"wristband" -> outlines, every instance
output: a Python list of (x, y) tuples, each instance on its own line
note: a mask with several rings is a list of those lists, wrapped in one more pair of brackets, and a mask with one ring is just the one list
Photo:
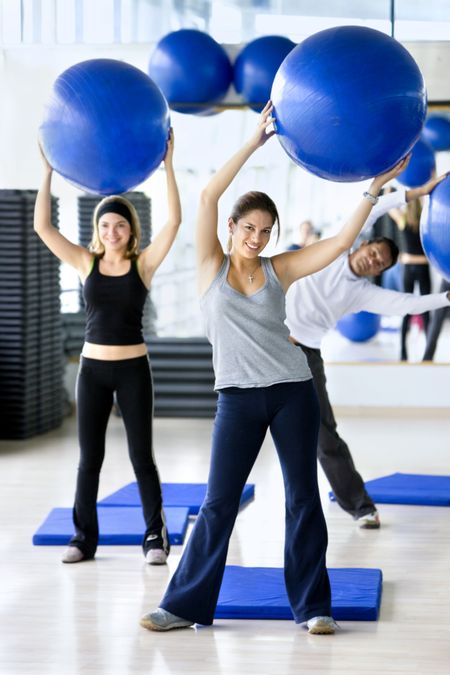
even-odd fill
[(377, 197), (366, 191), (366, 192), (363, 193), (363, 197), (369, 201), (372, 205), (375, 205), (378, 201), (378, 197)]

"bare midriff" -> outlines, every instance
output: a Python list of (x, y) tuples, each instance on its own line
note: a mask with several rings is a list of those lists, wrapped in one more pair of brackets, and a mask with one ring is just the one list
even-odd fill
[(430, 263), (425, 255), (417, 254), (401, 253), (400, 258), (400, 262), (403, 264), (420, 265), (424, 265)]
[(114, 361), (141, 357), (142, 356), (146, 356), (148, 352), (145, 343), (142, 343), (134, 345), (102, 345), (85, 342), (82, 351), (82, 356), (92, 359)]

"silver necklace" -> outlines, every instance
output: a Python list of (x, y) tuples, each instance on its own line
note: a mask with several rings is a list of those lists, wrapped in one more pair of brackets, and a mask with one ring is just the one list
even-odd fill
[(250, 284), (252, 284), (254, 280), (255, 276), (254, 276), (257, 270), (260, 266), (259, 260), (257, 266), (252, 272), (248, 274), (248, 280)]

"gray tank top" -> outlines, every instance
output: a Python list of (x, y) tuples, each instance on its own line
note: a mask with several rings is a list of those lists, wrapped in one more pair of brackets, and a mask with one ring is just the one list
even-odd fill
[(285, 323), (285, 293), (274, 271), (270, 258), (260, 257), (265, 280), (264, 285), (252, 295), (247, 296), (232, 288), (227, 279), (231, 259), (226, 255), (217, 275), (207, 290), (200, 299), (200, 304), (205, 320), (207, 336), (213, 347), (213, 362), (216, 379), (215, 390), (230, 387), (250, 388), (255, 387), (265, 387), (284, 382), (301, 381), (311, 379), (311, 374), (304, 354), (300, 348), (295, 346), (288, 340), (289, 330)]

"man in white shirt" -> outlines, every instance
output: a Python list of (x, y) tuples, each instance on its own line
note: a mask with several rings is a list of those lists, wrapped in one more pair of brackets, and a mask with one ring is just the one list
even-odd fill
[[(332, 488), (338, 504), (356, 520), (361, 527), (374, 529), (380, 527), (380, 519), (374, 503), (366, 491), (363, 480), (357, 471), (347, 445), (337, 432), (337, 425), (327, 391), (323, 360), (320, 351), (322, 339), (344, 314), (365, 311), (387, 315), (417, 314), (449, 305), (450, 293), (440, 293), (418, 296), (382, 288), (370, 282), (367, 277), (376, 276), (397, 262), (398, 248), (392, 240), (382, 237), (369, 241), (365, 241), (353, 252), (347, 252), (318, 273), (299, 279), (289, 288), (286, 298), (286, 320), (293, 342), (301, 347), (305, 353), (312, 373), (320, 403), (321, 417), (318, 445), (318, 458)], [(364, 231), (369, 230), (377, 219), (392, 208), (399, 208), (409, 201), (429, 194), (439, 181), (444, 179), (445, 175), (430, 181), (419, 188), (391, 193), (379, 198), (364, 227)]]

